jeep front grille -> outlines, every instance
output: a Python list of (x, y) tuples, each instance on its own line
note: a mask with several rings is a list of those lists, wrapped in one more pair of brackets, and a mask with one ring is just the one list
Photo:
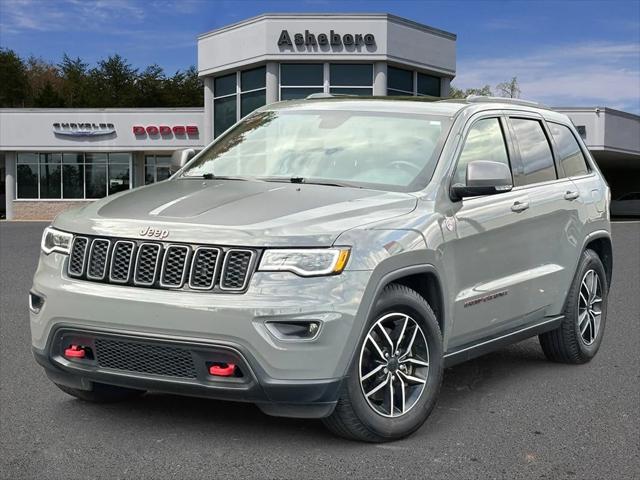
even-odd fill
[(150, 242), (139, 240), (96, 238), (80, 236), (76, 236), (73, 242), (67, 268), (68, 276), (93, 281), (152, 288), (187, 289), (196, 291), (235, 292), (243, 292), (247, 286), (258, 256), (258, 251), (250, 249), (227, 248), (201, 245), (171, 244), (164, 242)]

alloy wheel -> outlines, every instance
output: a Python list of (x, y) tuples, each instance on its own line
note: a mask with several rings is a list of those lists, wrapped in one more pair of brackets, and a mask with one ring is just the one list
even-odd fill
[(596, 339), (600, 329), (602, 313), (602, 289), (601, 282), (597, 273), (592, 268), (584, 274), (581, 283), (578, 301), (578, 326), (582, 340), (587, 345), (593, 344)]
[(399, 417), (410, 411), (417, 403), (426, 387), (429, 371), (429, 350), (425, 335), (418, 322), (410, 316), (403, 313), (390, 313), (383, 316), (375, 322), (368, 332), (360, 352), (359, 377), (362, 392), (370, 407), (378, 414), (385, 417)]

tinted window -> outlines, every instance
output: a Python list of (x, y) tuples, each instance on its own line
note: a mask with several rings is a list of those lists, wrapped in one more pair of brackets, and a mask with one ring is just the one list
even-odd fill
[(531, 119), (510, 118), (511, 122), (518, 145), (523, 165), (523, 174), (516, 177), (515, 181), (515, 185), (525, 185), (552, 180), (557, 178), (551, 149), (540, 121)]
[(282, 86), (319, 86), (323, 85), (323, 64), (281, 64), (280, 69), (280, 81)]
[(342, 94), (351, 95), (365, 96), (369, 96), (373, 95), (372, 88), (346, 88), (334, 87), (330, 89), (330, 93)]
[(417, 76), (417, 95), (424, 95), (435, 96), (439, 97), (441, 93), (440, 86), (440, 78), (434, 76), (418, 73)]
[(477, 160), (488, 160), (503, 163), (509, 166), (509, 160), (506, 145), (500, 123), (498, 118), (489, 118), (480, 120), (473, 125), (469, 131), (461, 154), (458, 162), (454, 176), (453, 183), (466, 184), (466, 168), (469, 162)]
[(309, 95), (315, 93), (323, 93), (323, 88), (319, 87), (320, 88), (281, 88), (281, 100), (301, 99), (305, 98)]
[(330, 84), (338, 86), (368, 86), (372, 85), (373, 77), (373, 66), (370, 64), (330, 64)]
[(217, 97), (236, 93), (236, 73), (221, 77), (215, 78), (214, 83), (214, 96)]
[(241, 101), (241, 116), (243, 117), (254, 111), (256, 109), (266, 104), (266, 94), (264, 89), (242, 94), (240, 99)]
[(561, 163), (566, 176), (577, 176), (587, 174), (589, 171), (583, 154), (577, 141), (569, 128), (563, 125), (552, 123), (548, 123), (551, 132), (555, 142), (560, 163)]
[(214, 136), (217, 136), (236, 122), (236, 96), (225, 97), (227, 98), (217, 99), (214, 103)]
[(263, 88), (265, 88), (266, 82), (266, 69), (267, 68), (263, 67), (258, 68), (241, 72), (241, 90), (244, 91), (253, 90)]
[(19, 164), (17, 167), (17, 198), (38, 198), (38, 163), (34, 164)]
[(405, 92), (409, 95), (413, 95), (413, 71), (405, 70), (393, 67), (388, 67), (387, 73), (388, 81), (388, 90), (397, 90)]

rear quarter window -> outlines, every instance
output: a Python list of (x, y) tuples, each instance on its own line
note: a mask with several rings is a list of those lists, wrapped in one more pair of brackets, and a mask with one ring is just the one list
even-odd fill
[(578, 176), (587, 174), (589, 171), (585, 157), (575, 137), (570, 129), (564, 125), (548, 122), (548, 125), (554, 140), (556, 146), (559, 162), (562, 166), (565, 174), (568, 177)]

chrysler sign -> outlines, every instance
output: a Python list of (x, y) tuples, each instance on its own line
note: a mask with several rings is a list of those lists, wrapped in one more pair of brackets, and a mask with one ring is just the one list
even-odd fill
[(116, 132), (114, 124), (110, 123), (77, 123), (73, 122), (69, 123), (63, 122), (53, 123), (53, 131), (55, 135), (69, 136), (74, 137), (88, 137), (110, 135)]

